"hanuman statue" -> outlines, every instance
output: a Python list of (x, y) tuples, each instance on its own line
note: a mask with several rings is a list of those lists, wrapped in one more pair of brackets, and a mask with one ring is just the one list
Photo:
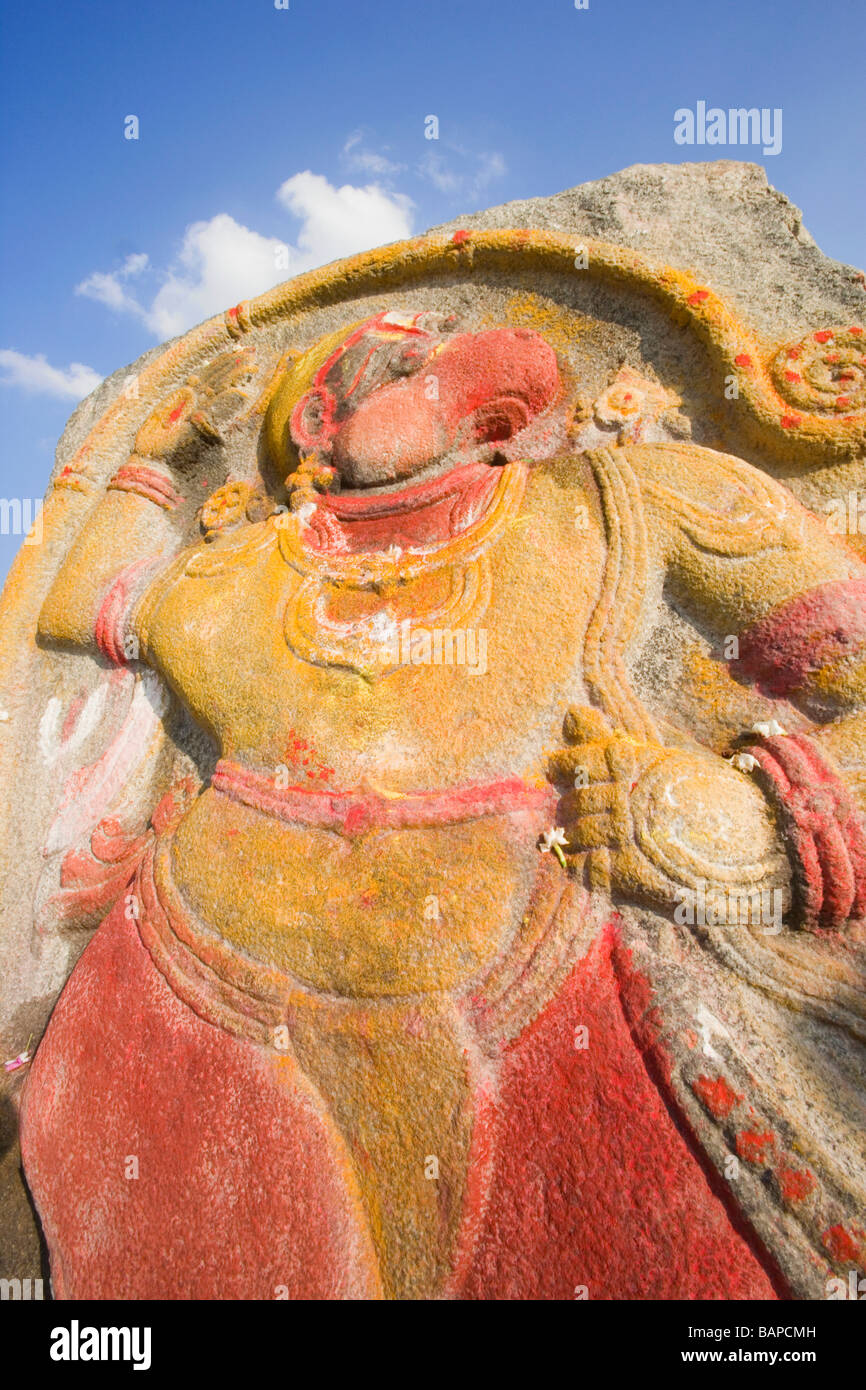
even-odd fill
[[(171, 788), (136, 838), (103, 819), (101, 862), (115, 865), (103, 918), (62, 992), (27, 1079), (22, 1116), (23, 1165), (48, 1241), (55, 1295), (67, 1298), (754, 1298), (814, 1295), (826, 1273), (861, 1259), (856, 1156), (835, 1131), (819, 1154), (799, 1116), (797, 1086), (825, 1090), (835, 1054), (839, 1110), (858, 1090), (863, 1066), (832, 1039), (866, 1034), (862, 966), (866, 896), (866, 564), (766, 471), (683, 438), (669, 391), (625, 367), (592, 411), (561, 352), (533, 326), (484, 326), (410, 305), (400, 304), (338, 328), (281, 361), (260, 404), (257, 465), (267, 485), (234, 478), (197, 504), (203, 438), (221, 428), (218, 403), (238, 394), (244, 354), (230, 353), (150, 416), (55, 576), (38, 618), (39, 643), (160, 681), (159, 721), (179, 708), (218, 750), (212, 765)], [(84, 883), (80, 850), (64, 882)]]

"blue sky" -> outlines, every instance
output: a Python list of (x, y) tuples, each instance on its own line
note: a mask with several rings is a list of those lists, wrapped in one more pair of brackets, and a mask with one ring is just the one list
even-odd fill
[[(570, 0), (296, 0), (279, 10), (272, 0), (71, 0), (48, 4), (2, 0), (2, 268), (5, 310), (0, 338), (0, 497), (39, 498), (45, 490), (57, 439), (78, 399), (98, 380), (166, 337), (298, 271), (493, 203), (556, 192), (636, 163), (743, 157), (765, 165), (769, 179), (804, 209), (805, 223), (827, 254), (864, 264), (864, 0), (715, 0), (591, 0), (583, 11)], [(783, 150), (766, 158), (757, 147), (680, 146), (674, 142), (674, 111), (697, 104), (783, 109)], [(21, 537), (0, 536), (0, 577), (7, 570)], [(425, 140), (425, 117), (438, 116), (439, 140)], [(139, 117), (139, 139), (123, 138), (128, 115)], [(288, 246), (289, 270), (279, 268), (278, 247)]]

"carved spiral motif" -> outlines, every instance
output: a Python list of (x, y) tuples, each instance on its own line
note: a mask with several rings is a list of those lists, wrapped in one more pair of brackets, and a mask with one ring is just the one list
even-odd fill
[(788, 403), (810, 413), (837, 414), (851, 414), (866, 409), (866, 344), (862, 327), (818, 330), (796, 344), (783, 346), (776, 354), (771, 363), (771, 373), (777, 392)]

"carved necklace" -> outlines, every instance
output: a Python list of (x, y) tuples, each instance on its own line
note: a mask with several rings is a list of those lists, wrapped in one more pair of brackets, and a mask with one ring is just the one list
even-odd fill
[[(418, 486), (390, 494), (328, 498), (309, 516), (303, 511), (281, 515), (275, 522), (281, 558), (303, 578), (285, 608), (284, 631), (288, 647), (301, 659), (313, 664), (344, 667), (373, 680), (412, 662), (409, 628), (463, 633), (476, 627), (488, 609), (493, 586), (489, 548), (519, 511), (530, 465), (518, 460), (493, 471), (488, 465), (470, 465)], [(394, 543), (387, 549), (360, 548), (358, 543), (376, 534), (401, 536), (405, 545)], [(438, 577), (441, 598), (423, 598), (423, 585)], [(362, 595), (371, 596), (355, 614), (346, 609)], [(437, 532), (431, 544), (429, 531)]]

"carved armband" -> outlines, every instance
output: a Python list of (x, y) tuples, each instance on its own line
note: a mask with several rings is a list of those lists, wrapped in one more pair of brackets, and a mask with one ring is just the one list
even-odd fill
[(866, 822), (841, 779), (827, 764), (813, 741), (804, 735), (766, 735), (744, 749), (739, 756), (741, 767), (744, 754), (750, 761), (754, 777), (778, 811), (793, 858), (794, 881), (801, 924), (811, 931), (833, 930), (866, 915)]
[(134, 455), (114, 475), (108, 485), (108, 489), (134, 493), (166, 510), (174, 510), (182, 499), (174, 487), (170, 477), (161, 471), (138, 461)]
[(114, 578), (103, 599), (97, 615), (94, 632), (96, 643), (103, 655), (115, 665), (126, 665), (139, 658), (138, 641), (133, 629), (131, 621), (136, 605), (156, 574), (167, 563), (164, 556), (158, 555), (138, 560), (126, 567)]

